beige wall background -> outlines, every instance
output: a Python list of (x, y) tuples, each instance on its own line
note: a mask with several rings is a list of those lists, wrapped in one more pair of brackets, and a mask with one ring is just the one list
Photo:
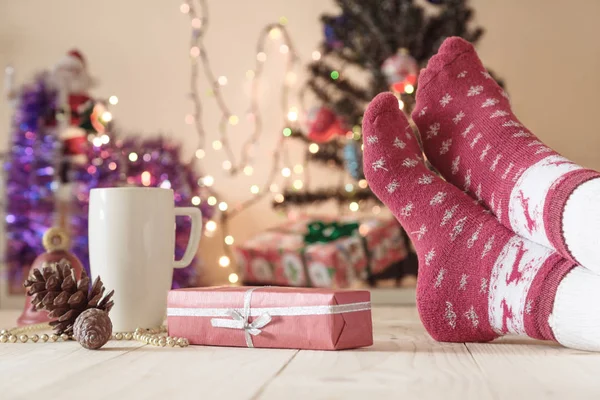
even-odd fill
[[(87, 0), (0, 0), (0, 66), (11, 64), (16, 68), (18, 82), (30, 77), (34, 72), (52, 66), (69, 48), (78, 47), (87, 56), (91, 71), (102, 83), (93, 93), (104, 98), (116, 94), (121, 101), (112, 111), (119, 126), (126, 131), (148, 135), (162, 132), (185, 144), (184, 158), (192, 157), (197, 141), (193, 129), (183, 121), (191, 106), (187, 94), (189, 90), (189, 18), (181, 13), (178, 1), (140, 0), (106, 0), (100, 3)], [(487, 29), (478, 49), (485, 63), (505, 79), (517, 114), (540, 138), (565, 155), (586, 166), (600, 169), (600, 136), (594, 123), (600, 103), (597, 93), (600, 86), (600, 46), (596, 43), (600, 33), (600, 2), (593, 0), (552, 1), (536, 0), (472, 0), (477, 23)], [(326, 10), (334, 10), (333, 1), (313, 0), (256, 0), (251, 2), (236, 0), (209, 0), (211, 24), (206, 43), (215, 72), (229, 78), (223, 92), (233, 112), (243, 117), (249, 103), (249, 88), (244, 73), (254, 66), (256, 40), (261, 27), (283, 16), (288, 18), (290, 32), (301, 57), (308, 61), (323, 32), (317, 17)], [(277, 51), (278, 44), (272, 43), (265, 72), (269, 77), (262, 87), (260, 104), (266, 126), (257, 154), (269, 154), (280, 132), (282, 116), (278, 96), (284, 59)], [(225, 157), (221, 152), (207, 155), (206, 170), (217, 179), (215, 187), (231, 206), (248, 197), (250, 184), (262, 182), (270, 166), (269, 157), (257, 157), (255, 177), (226, 180), (221, 165)], [(268, 199), (232, 220), (232, 232), (238, 242), (255, 232), (283, 221), (283, 215), (272, 212)], [(216, 238), (203, 240), (200, 252), (206, 263), (203, 273), (206, 281), (217, 282), (226, 280), (228, 271), (218, 267), (219, 245)], [(209, 141), (217, 139), (218, 114), (213, 99), (203, 94)], [(0, 103), (0, 141), (2, 148), (8, 147), (10, 107), (3, 98)], [(230, 131), (236, 150), (252, 126), (243, 120)], [(300, 154), (295, 154), (292, 161), (300, 160)]]

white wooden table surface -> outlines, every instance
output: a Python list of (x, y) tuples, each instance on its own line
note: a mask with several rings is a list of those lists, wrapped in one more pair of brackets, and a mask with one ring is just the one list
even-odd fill
[[(375, 343), (373, 347), (358, 350), (333, 352), (210, 347), (158, 348), (131, 341), (112, 341), (99, 351), (85, 350), (76, 342), (43, 344), (0, 344), (0, 399), (203, 399), (451, 399), (600, 399), (600, 355), (570, 350), (552, 344), (524, 339), (506, 338), (492, 344), (463, 344), (437, 343), (426, 334), (413, 307), (378, 307), (373, 310)], [(11, 327), (18, 313), (14, 311), (0, 311), (0, 327)]]

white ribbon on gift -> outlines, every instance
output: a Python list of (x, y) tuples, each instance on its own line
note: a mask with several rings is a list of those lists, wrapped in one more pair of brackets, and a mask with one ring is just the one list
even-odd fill
[[(194, 317), (231, 317), (229, 318), (211, 318), (211, 325), (214, 327), (244, 330), (247, 347), (254, 347), (252, 337), (262, 334), (262, 329), (269, 324), (274, 316), (295, 316), (318, 315), (330, 315), (371, 310), (371, 302), (363, 302), (335, 305), (309, 306), (276, 307), (256, 308), (250, 308), (252, 292), (261, 288), (259, 287), (248, 289), (244, 294), (244, 303), (242, 309), (220, 308), (167, 308), (167, 316)], [(249, 317), (256, 317), (253, 321), (249, 323)]]
[(272, 319), (269, 313), (265, 312), (251, 322), (249, 322), (251, 302), (251, 297), (254, 290), (259, 289), (258, 287), (247, 290), (244, 294), (244, 307), (242, 313), (234, 309), (229, 310), (228, 314), (233, 318), (231, 319), (221, 319), (215, 318), (211, 319), (211, 325), (214, 327), (237, 329), (244, 330), (247, 347), (252, 348), (254, 347), (252, 339), (252, 336), (257, 336), (262, 332), (261, 328), (265, 327)]

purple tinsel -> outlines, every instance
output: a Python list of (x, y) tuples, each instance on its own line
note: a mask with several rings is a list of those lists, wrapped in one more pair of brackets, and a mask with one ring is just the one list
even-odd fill
[[(55, 171), (57, 136), (54, 128), (43, 123), (55, 110), (56, 93), (47, 85), (47, 74), (40, 74), (31, 85), (23, 86), (13, 121), (12, 145), (5, 168), (7, 180), (6, 225), (7, 243), (6, 262), (8, 267), (11, 292), (21, 290), (23, 279), (34, 259), (43, 252), (42, 235), (54, 223), (55, 195)], [(110, 142), (100, 146), (88, 145), (87, 164), (73, 168), (70, 181), (73, 187), (74, 202), (70, 222), (72, 250), (89, 272), (88, 239), (88, 206), (90, 189), (97, 187), (131, 186), (146, 186), (172, 188), (175, 194), (175, 205), (190, 206), (192, 197), (199, 196), (204, 199), (204, 195), (197, 184), (199, 177), (190, 166), (181, 162), (179, 146), (165, 139), (130, 139), (120, 140), (109, 133)], [(199, 260), (195, 259), (189, 268), (174, 270), (173, 288), (195, 285)], [(190, 224), (189, 220), (177, 219), (176, 258), (182, 257), (189, 236)], [(213, 209), (203, 200), (200, 207), (205, 219), (212, 217)], [(137, 153), (137, 161), (130, 161), (129, 153)]]

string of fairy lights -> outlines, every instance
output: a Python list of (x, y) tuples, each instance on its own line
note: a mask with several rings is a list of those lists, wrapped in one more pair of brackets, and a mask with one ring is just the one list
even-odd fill
[[(262, 134), (263, 126), (259, 108), (259, 96), (261, 80), (267, 58), (266, 45), (269, 41), (278, 42), (280, 56), (285, 57), (284, 77), (280, 97), (280, 103), (283, 114), (283, 128), (272, 156), (271, 167), (263, 184), (254, 183), (249, 186), (250, 198), (230, 207), (213, 189), (215, 178), (209, 174), (200, 179), (198, 184), (207, 190), (209, 196), (206, 201), (212, 206), (216, 206), (220, 212), (211, 220), (206, 223), (206, 233), (210, 236), (214, 235), (220, 225), (222, 236), (223, 254), (219, 258), (219, 266), (232, 269), (228, 277), (230, 283), (234, 284), (239, 281), (238, 269), (232, 268), (233, 253), (231, 247), (236, 242), (230, 231), (229, 221), (242, 212), (270, 195), (276, 203), (282, 203), (285, 199), (280, 186), (274, 181), (281, 176), (287, 186), (290, 182), (293, 189), (300, 190), (308, 184), (306, 158), (302, 164), (291, 165), (287, 151), (285, 138), (289, 135), (290, 130), (289, 125), (299, 121), (300, 111), (297, 106), (290, 106), (289, 101), (291, 89), (297, 79), (296, 71), (300, 64), (300, 60), (286, 28), (287, 20), (284, 16), (276, 23), (267, 24), (261, 31), (256, 46), (256, 59), (254, 68), (246, 71), (246, 78), (251, 81), (250, 102), (246, 117), (253, 127), (250, 135), (242, 147), (239, 159), (234, 155), (229, 139), (228, 128), (237, 125), (241, 117), (231, 112), (221, 90), (228, 82), (227, 76), (214, 74), (204, 41), (210, 23), (209, 12), (206, 0), (188, 0), (179, 6), (180, 11), (189, 16), (191, 27), (190, 54), (191, 71), (190, 76), (190, 95), (193, 105), (192, 111), (184, 117), (187, 124), (193, 125), (198, 137), (198, 147), (194, 155), (202, 170), (202, 161), (205, 157), (208, 143), (203, 117), (203, 103), (198, 89), (201, 72), (210, 86), (209, 92), (214, 98), (219, 110), (218, 138), (209, 144), (213, 151), (223, 151), (225, 158), (221, 167), (233, 177), (241, 173), (247, 176), (254, 176), (253, 164), (255, 151)], [(199, 205), (202, 200), (197, 196), (192, 199), (193, 205)], [(304, 174), (304, 179), (292, 179), (292, 174)], [(311, 144), (310, 152), (318, 151), (317, 144)], [(321, 55), (315, 50), (313, 58)]]

